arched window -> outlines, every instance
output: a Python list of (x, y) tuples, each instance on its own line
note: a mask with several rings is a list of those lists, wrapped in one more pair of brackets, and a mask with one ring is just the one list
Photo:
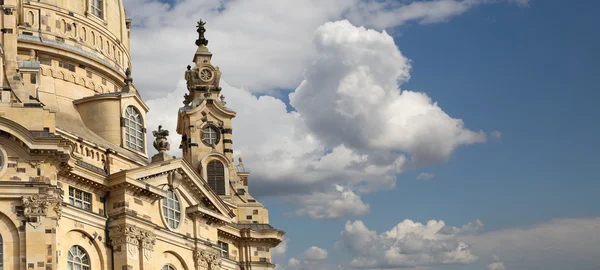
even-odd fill
[(176, 270), (173, 266), (169, 265), (164, 265), (161, 270)]
[(3, 268), (3, 239), (1, 235), (0, 236), (0, 270), (4, 269)]
[(223, 163), (217, 160), (213, 160), (208, 163), (207, 170), (207, 181), (210, 187), (219, 195), (226, 195), (225, 188), (225, 179), (224, 168)]
[(173, 190), (169, 189), (167, 192), (167, 198), (162, 200), (163, 214), (165, 220), (169, 227), (173, 229), (177, 228), (180, 222), (181, 218), (181, 209), (180, 202), (177, 195)]
[(70, 270), (90, 270), (90, 260), (88, 255), (86, 251), (80, 246), (75, 245), (70, 248), (68, 252), (67, 262), (68, 268)]
[(127, 147), (137, 151), (144, 151), (144, 143), (143, 124), (142, 117), (138, 110), (132, 106), (127, 106), (125, 113), (125, 121), (126, 145)]

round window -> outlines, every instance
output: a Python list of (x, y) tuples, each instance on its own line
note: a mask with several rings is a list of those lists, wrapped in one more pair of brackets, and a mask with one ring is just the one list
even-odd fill
[(208, 126), (203, 129), (202, 136), (202, 140), (205, 144), (210, 146), (218, 144), (219, 140), (219, 134), (218, 129), (212, 126)]
[(179, 226), (181, 219), (181, 207), (180, 202), (177, 195), (173, 190), (169, 189), (167, 192), (167, 198), (162, 200), (162, 209), (164, 219), (169, 228), (175, 229)]

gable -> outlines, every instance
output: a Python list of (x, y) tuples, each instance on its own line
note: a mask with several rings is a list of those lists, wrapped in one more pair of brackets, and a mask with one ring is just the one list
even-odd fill
[(171, 187), (185, 192), (187, 199), (192, 206), (189, 211), (196, 211), (200, 214), (205, 215), (209, 215), (219, 220), (230, 222), (235, 215), (230, 207), (209, 187), (207, 182), (199, 175), (195, 171), (185, 160), (180, 158), (158, 163), (154, 163), (147, 166), (134, 169), (127, 172), (128, 176), (157, 188), (161, 188)]

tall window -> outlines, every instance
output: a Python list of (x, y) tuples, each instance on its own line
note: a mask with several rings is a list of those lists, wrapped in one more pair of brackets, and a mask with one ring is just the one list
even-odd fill
[(208, 126), (203, 129), (203, 142), (208, 145), (215, 145), (217, 144), (219, 140), (218, 131), (217, 129), (211, 126)]
[(75, 245), (70, 248), (68, 252), (68, 258), (67, 256), (68, 262), (67, 260), (69, 270), (90, 270), (90, 262), (89, 257), (86, 251), (80, 246)]
[(167, 198), (162, 200), (163, 214), (167, 223), (169, 227), (173, 229), (177, 228), (179, 224), (181, 219), (181, 215), (180, 202), (176, 193), (169, 189), (167, 192)]
[(1, 235), (0, 236), (0, 270), (4, 269), (3, 268), (3, 239)]
[(218, 241), (217, 243), (219, 251), (221, 257), (226, 258), (228, 258), (229, 251), (228, 244), (224, 242)]
[(71, 187), (69, 187), (69, 200), (70, 204), (78, 208), (80, 208), (86, 210), (91, 210), (91, 193), (85, 192), (81, 190)]
[(161, 270), (176, 270), (173, 266), (169, 265), (164, 265)]
[(137, 151), (144, 151), (144, 144), (143, 123), (141, 115), (137, 109), (132, 106), (127, 107), (125, 112), (126, 146)]
[(91, 3), (91, 13), (100, 18), (103, 18), (103, 0), (92, 0)]
[(207, 172), (207, 181), (210, 187), (219, 195), (226, 195), (225, 190), (225, 183), (224, 166), (219, 160), (213, 160), (208, 163)]

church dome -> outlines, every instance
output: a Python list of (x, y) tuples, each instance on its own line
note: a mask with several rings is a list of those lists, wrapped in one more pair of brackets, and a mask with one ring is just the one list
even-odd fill
[[(145, 115), (148, 110), (135, 87), (131, 78), (130, 35), (131, 20), (127, 20), (122, 0), (88, 0), (84, 1), (62, 0), (48, 0), (30, 1), (4, 0), (4, 17), (2, 29), (4, 57), (4, 89), (11, 89), (13, 96), (2, 97), (2, 102), (22, 103), (42, 107), (55, 115), (56, 128), (63, 132), (105, 150), (111, 149), (122, 153), (139, 163), (147, 160), (145, 145)], [(131, 134), (134, 130), (127, 127), (135, 120), (135, 137)], [(134, 118), (125, 119), (128, 115)]]
[[(37, 60), (41, 65), (41, 76), (49, 76), (81, 86), (64, 97), (72, 99), (79, 99), (90, 95), (117, 92), (124, 86), (125, 71), (130, 65), (129, 22), (126, 18), (125, 11), (121, 0), (98, 0), (78, 1), (56, 0), (43, 0), (38, 2), (30, 1), (24, 1), (18, 19), (16, 20), (18, 52), (17, 58), (20, 63), (20, 68), (27, 67), (27, 61)], [(28, 80), (23, 78), (26, 85)]]

